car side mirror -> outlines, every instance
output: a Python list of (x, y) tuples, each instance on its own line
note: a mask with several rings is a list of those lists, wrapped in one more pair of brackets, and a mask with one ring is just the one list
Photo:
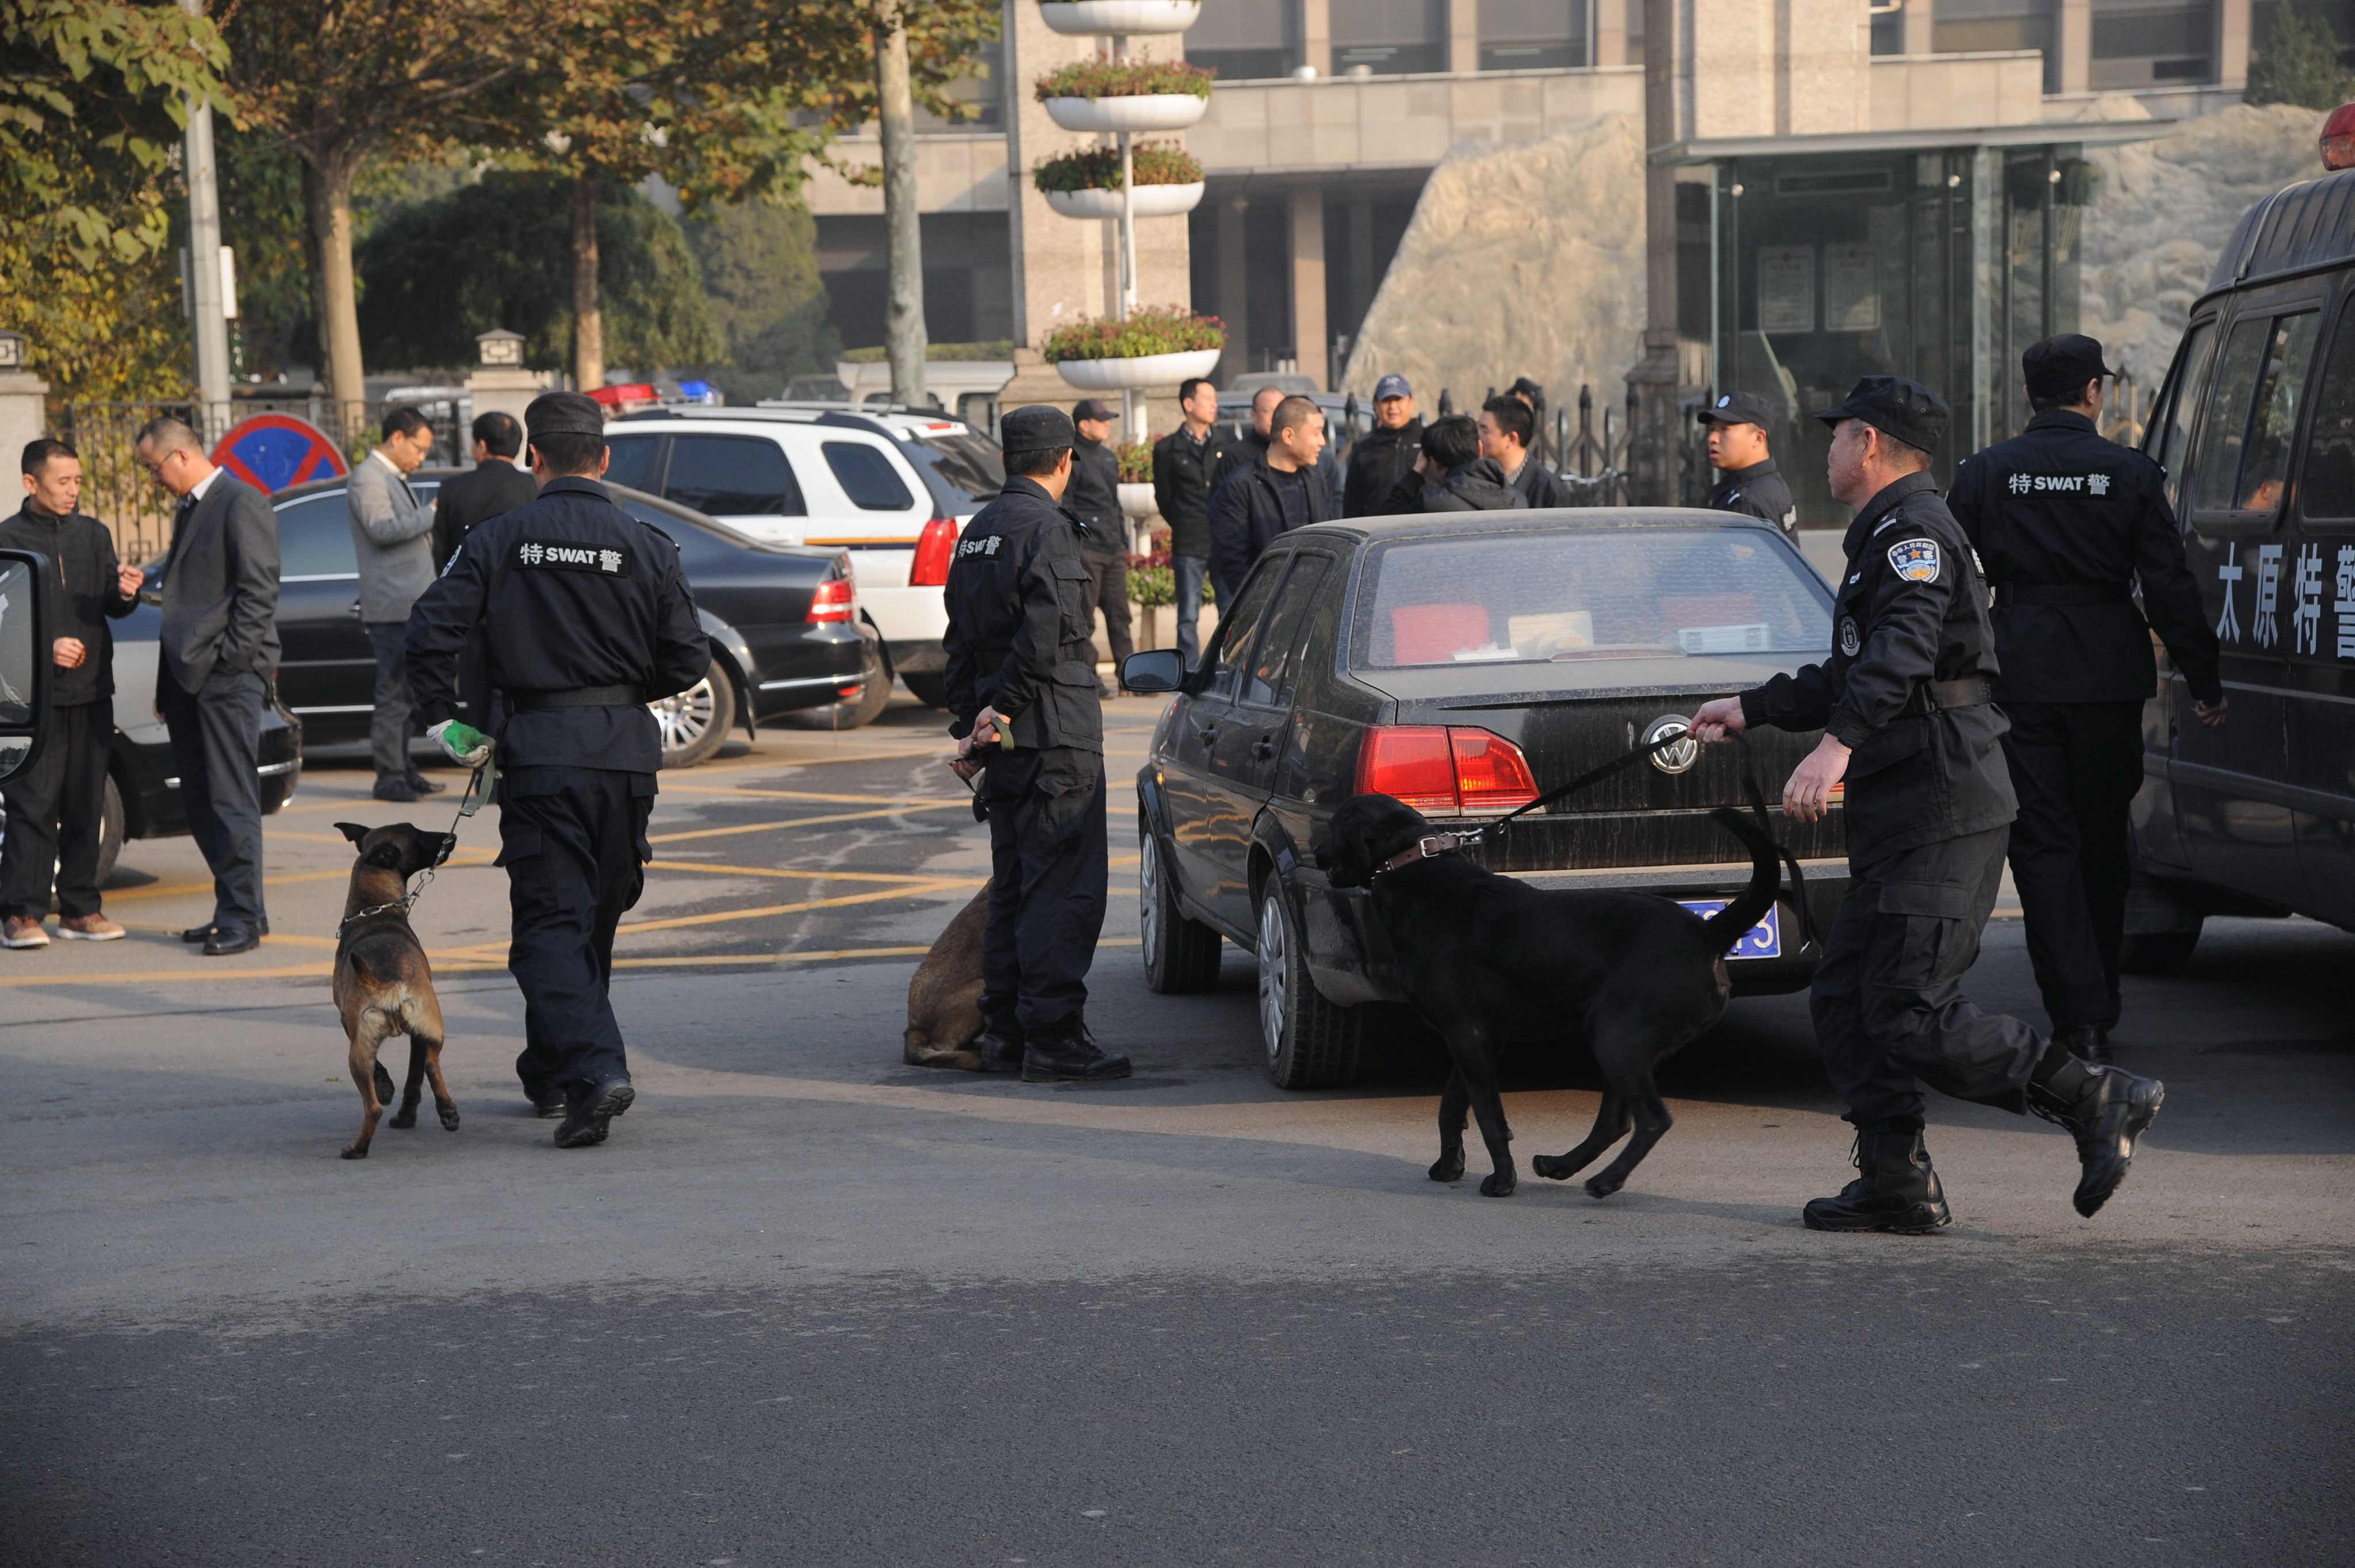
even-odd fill
[(0, 549), (0, 782), (27, 771), (37, 755), (48, 726), (52, 661), (45, 629), (45, 609), (41, 587), (46, 569), (45, 558), (30, 550)]
[(1184, 683), (1186, 672), (1181, 654), (1177, 649), (1157, 649), (1135, 653), (1123, 662), (1120, 672), (1120, 683), (1124, 691), (1138, 694), (1162, 694), (1178, 691)]

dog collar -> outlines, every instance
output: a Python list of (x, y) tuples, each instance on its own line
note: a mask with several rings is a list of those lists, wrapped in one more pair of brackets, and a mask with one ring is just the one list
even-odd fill
[(1465, 835), (1443, 833), (1424, 836), (1408, 848), (1392, 857), (1377, 869), (1376, 875), (1391, 871), (1423, 859), (1460, 852)]

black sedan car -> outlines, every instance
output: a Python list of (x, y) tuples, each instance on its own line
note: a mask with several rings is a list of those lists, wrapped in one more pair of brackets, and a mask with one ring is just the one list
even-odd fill
[[(1481, 824), (1643, 742), (1682, 730), (1695, 707), (1828, 654), (1833, 594), (1776, 528), (1753, 519), (1688, 510), (1599, 510), (1349, 519), (1284, 534), (1256, 564), (1199, 669), (1181, 678), (1174, 652), (1135, 654), (1123, 671), (1129, 690), (1178, 690), (1159, 722), (1138, 785), (1142, 927), (1149, 985), (1162, 993), (1205, 989), (1216, 982), (1222, 937), (1255, 950), (1268, 1070), (1279, 1087), (1311, 1088), (1346, 1084), (1356, 1071), (1361, 1004), (1400, 998), (1367, 892), (1329, 887), (1312, 855), (1333, 807), (1355, 792), (1390, 794), (1453, 831)], [(1742, 801), (1740, 749), (1683, 742), (1517, 823), (1501, 843), (1479, 850), (1487, 867), (1544, 887), (1648, 890), (1709, 913), (1747, 883), (1751, 861), (1707, 813)], [(1785, 901), (1729, 955), (1737, 995), (1804, 987), (1817, 961)], [(1847, 880), (1839, 820), (1805, 825), (1776, 817), (1776, 832), (1805, 867), (1810, 914), (1825, 931)], [(1769, 800), (1817, 736), (1762, 730), (1750, 744)]]
[[(687, 507), (620, 486), (609, 486), (617, 503), (677, 540), (703, 628), (712, 639), (716, 657), (711, 674), (690, 691), (649, 705), (662, 724), (666, 767), (691, 766), (717, 752), (730, 729), (807, 709), (857, 699), (880, 657), (858, 615), (848, 560), (839, 549), (765, 544)], [(274, 496), (282, 549), (282, 586), (278, 624), (282, 642), (280, 690), (313, 747), (366, 742), (373, 709), (374, 657), (358, 613), (357, 563), (344, 483), (339, 479), (289, 488)], [(453, 470), (419, 470), (409, 481), (421, 498), (431, 498)]]

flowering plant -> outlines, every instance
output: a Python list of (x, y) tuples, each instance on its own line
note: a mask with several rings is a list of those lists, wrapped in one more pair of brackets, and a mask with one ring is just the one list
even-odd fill
[(1075, 322), (1051, 332), (1041, 346), (1042, 356), (1051, 362), (1142, 357), (1164, 354), (1224, 348), (1227, 331), (1219, 317), (1191, 315), (1174, 306), (1143, 309), (1124, 321), (1107, 318)]
[[(1085, 189), (1120, 189), (1122, 183), (1120, 158), (1116, 149), (1091, 148), (1042, 161), (1033, 173), (1033, 185), (1041, 191), (1069, 192)], [(1133, 164), (1138, 186), (1189, 185), (1205, 179), (1204, 167), (1182, 149), (1171, 144), (1139, 144), (1133, 149)]]
[(1038, 78), (1033, 91), (1040, 102), (1055, 98), (1095, 98), (1182, 94), (1206, 99), (1210, 95), (1215, 71), (1178, 61), (1084, 59), (1068, 64)]

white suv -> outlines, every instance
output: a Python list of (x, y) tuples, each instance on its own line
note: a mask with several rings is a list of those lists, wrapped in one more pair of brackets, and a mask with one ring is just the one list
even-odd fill
[[(624, 416), (608, 424), (609, 480), (674, 500), (766, 540), (846, 549), (853, 564), (858, 595), (891, 669), (920, 699), (939, 707), (944, 696), (944, 586), (953, 549), (963, 527), (1004, 481), (996, 446), (957, 420), (897, 411), (872, 414), (815, 408), (666, 408)], [(878, 710), (888, 695), (889, 682), (868, 699)]]

